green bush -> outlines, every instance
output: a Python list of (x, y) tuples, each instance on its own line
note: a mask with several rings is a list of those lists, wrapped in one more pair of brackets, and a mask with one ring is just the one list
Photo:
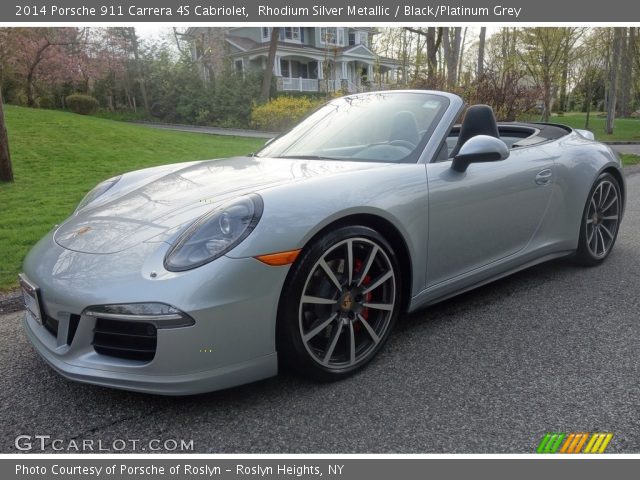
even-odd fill
[(321, 105), (325, 101), (306, 97), (302, 97), (280, 96), (262, 105), (254, 105), (251, 112), (251, 125), (259, 130), (276, 131), (283, 131), (291, 127), (316, 108)]
[(51, 96), (44, 96), (38, 98), (37, 103), (38, 108), (47, 109), (53, 109), (56, 107), (55, 100), (56, 99)]
[(74, 94), (67, 96), (65, 100), (66, 106), (69, 110), (75, 113), (83, 115), (89, 115), (94, 113), (98, 110), (99, 104), (97, 100), (91, 96), (79, 94)]

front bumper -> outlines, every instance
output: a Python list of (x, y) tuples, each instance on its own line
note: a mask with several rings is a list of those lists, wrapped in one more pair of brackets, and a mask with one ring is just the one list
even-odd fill
[[(209, 264), (187, 272), (167, 272), (161, 265), (168, 245), (163, 243), (145, 243), (116, 254), (98, 255), (79, 253), (64, 249), (55, 243), (50, 234), (34, 247), (25, 261), (24, 270), (27, 277), (40, 288), (43, 313), (57, 323), (56, 330), (40, 325), (30, 313), (26, 313), (23, 323), (28, 338), (40, 355), (59, 373), (72, 380), (128, 390), (169, 395), (187, 395), (227, 388), (275, 375), (277, 371), (277, 357), (275, 349), (275, 324), (279, 296), (288, 268), (267, 266), (252, 258), (233, 259), (222, 257)], [(82, 314), (91, 305), (141, 302), (162, 302), (173, 306), (186, 313), (196, 321), (194, 326), (158, 329), (155, 356), (149, 361), (119, 358), (97, 353), (93, 346), (97, 318)]]

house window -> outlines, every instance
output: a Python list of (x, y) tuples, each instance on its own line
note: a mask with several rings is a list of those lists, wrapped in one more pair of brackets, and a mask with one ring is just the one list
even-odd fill
[(323, 43), (335, 45), (344, 45), (344, 29), (335, 27), (321, 27), (320, 31), (321, 37), (321, 42)]
[(356, 35), (354, 32), (350, 32), (348, 38), (349, 39), (348, 44), (351, 46), (356, 45)]
[(290, 75), (289, 60), (282, 59), (281, 58), (280, 63), (281, 76), (286, 78), (290, 78)]
[(280, 40), (287, 41), (285, 40), (294, 41), (300, 41), (300, 27), (285, 27), (280, 30)]
[(262, 34), (262, 39), (264, 40), (268, 40), (270, 37), (270, 32), (271, 28), (269, 27), (263, 27), (261, 28)]
[(244, 72), (244, 64), (242, 59), (239, 59), (235, 60), (235, 69), (236, 73), (241, 74)]
[(308, 64), (302, 63), (294, 60), (290, 62), (290, 78), (309, 78), (309, 68)]

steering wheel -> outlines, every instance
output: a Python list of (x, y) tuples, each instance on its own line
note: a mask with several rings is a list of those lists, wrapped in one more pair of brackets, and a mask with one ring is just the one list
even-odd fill
[(388, 144), (394, 146), (398, 146), (406, 148), (412, 151), (416, 148), (416, 145), (409, 141), (400, 139), (396, 139), (389, 142)]

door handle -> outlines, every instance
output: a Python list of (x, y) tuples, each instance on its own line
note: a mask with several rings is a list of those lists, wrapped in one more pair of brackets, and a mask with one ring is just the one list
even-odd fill
[(548, 185), (551, 181), (553, 173), (551, 169), (544, 169), (537, 174), (535, 178), (535, 183), (539, 185)]

